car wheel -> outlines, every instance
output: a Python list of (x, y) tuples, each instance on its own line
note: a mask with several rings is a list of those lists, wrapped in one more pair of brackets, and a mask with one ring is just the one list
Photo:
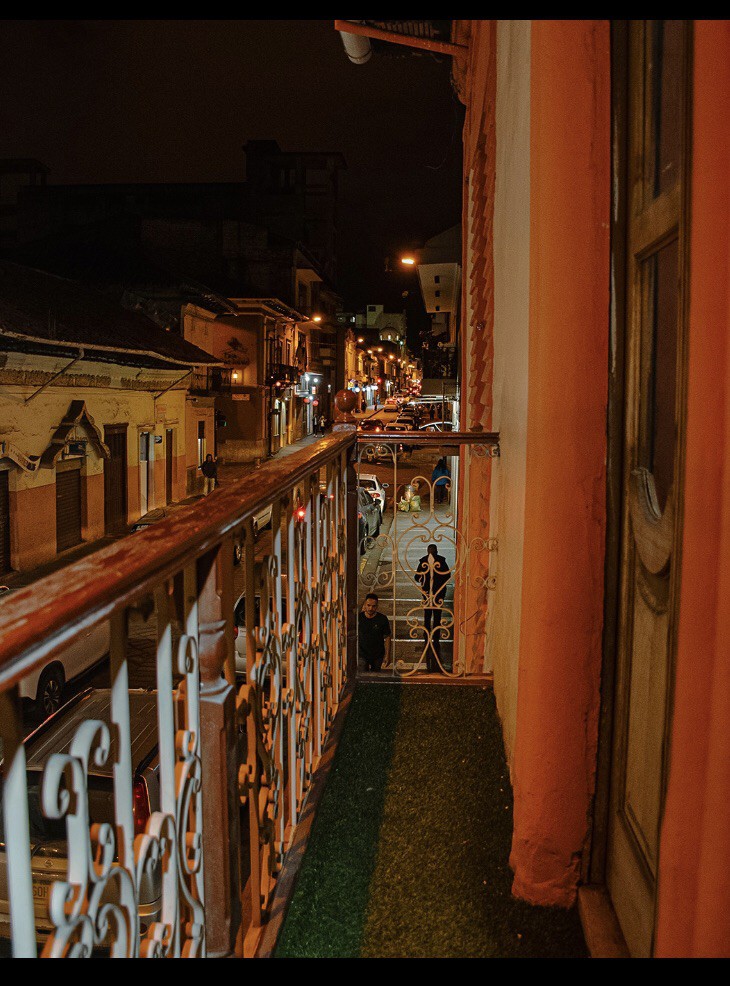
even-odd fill
[(39, 679), (35, 705), (38, 712), (45, 718), (56, 712), (61, 705), (65, 680), (61, 666), (55, 665), (44, 670)]

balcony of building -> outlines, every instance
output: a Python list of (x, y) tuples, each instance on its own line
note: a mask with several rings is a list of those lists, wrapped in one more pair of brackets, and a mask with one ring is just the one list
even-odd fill
[[(377, 445), (347, 426), (256, 471), (257, 482), (230, 483), (177, 516), (110, 546), (6, 598), (0, 609), (3, 766), (0, 919), (7, 946), (16, 955), (233, 955), (585, 955), (576, 913), (532, 908), (510, 897), (511, 794), (489, 675), (484, 673), (484, 616), (494, 583), (489, 570), (493, 545), (474, 542), (468, 501), (458, 489), (462, 473), (490, 467), (499, 448), (496, 434), (378, 436)], [(110, 657), (68, 688), (69, 703), (34, 730), (21, 696), (23, 681), (63, 659), (72, 641), (103, 626), (108, 629)], [(393, 633), (386, 668), (368, 671), (359, 639), (359, 612), (373, 591)], [(366, 517), (361, 494), (376, 485), (385, 495), (372, 504)]]
[(208, 367), (197, 367), (191, 372), (189, 389), (191, 394), (195, 396), (214, 396), (220, 394), (229, 394), (234, 383), (232, 368)]

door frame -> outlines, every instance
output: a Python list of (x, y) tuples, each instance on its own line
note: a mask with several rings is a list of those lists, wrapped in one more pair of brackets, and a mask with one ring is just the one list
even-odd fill
[[(631, 196), (628, 167), (629, 147), (629, 71), (630, 41), (628, 20), (611, 21), (612, 156), (611, 257), (612, 281), (610, 299), (607, 433), (606, 547), (604, 578), (604, 623), (602, 637), (601, 704), (599, 720), (595, 791), (586, 851), (581, 864), (581, 882), (602, 888), (610, 912), (612, 907), (606, 883), (617, 666), (620, 629), (624, 486), (625, 479), (624, 440), (626, 377), (627, 294), (626, 285), (628, 218)], [(678, 356), (679, 372), (677, 383), (686, 408), (678, 419), (676, 475), (684, 475), (686, 452), (686, 419), (691, 210), (693, 21), (687, 20), (686, 79), (682, 169), (683, 173), (679, 242), (682, 283), (677, 313), (683, 328)], [(682, 540), (680, 535), (673, 552), (673, 575), (670, 600), (675, 619), (669, 630), (667, 704), (664, 727), (664, 752), (662, 761), (660, 828), (671, 760), (671, 725), (673, 720), (677, 630), (681, 585)], [(676, 505), (676, 530), (683, 530), (684, 499), (678, 495)], [(654, 925), (656, 921), (657, 878), (655, 889)], [(614, 912), (615, 930), (621, 931)]]

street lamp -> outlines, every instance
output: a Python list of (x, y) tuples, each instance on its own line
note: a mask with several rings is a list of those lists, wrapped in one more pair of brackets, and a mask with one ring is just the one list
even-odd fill
[(415, 265), (416, 261), (414, 257), (409, 255), (401, 257), (401, 263), (406, 266), (411, 266)]
[(314, 315), (312, 320), (317, 323), (321, 322), (322, 320), (322, 316), (318, 315)]

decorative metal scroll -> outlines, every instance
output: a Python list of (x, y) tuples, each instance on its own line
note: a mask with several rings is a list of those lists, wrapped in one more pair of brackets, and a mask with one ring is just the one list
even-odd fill
[[(469, 587), (485, 591), (494, 587), (494, 578), (489, 572), (489, 554), (495, 547), (494, 539), (467, 537), (468, 519), (457, 517), (455, 490), (450, 477), (435, 477), (431, 471), (413, 474), (413, 468), (408, 468), (409, 481), (399, 483), (399, 472), (411, 463), (412, 441), (387, 435), (372, 441), (359, 442), (358, 475), (369, 472), (372, 465), (386, 466), (390, 471), (392, 505), (377, 536), (366, 533), (361, 538), (360, 597), (371, 591), (379, 596), (379, 609), (390, 619), (392, 632), (392, 673), (404, 678), (426, 672), (436, 672), (452, 677), (464, 676), (467, 671), (455, 648), (456, 629), (466, 634), (473, 614), (457, 616), (457, 595)], [(467, 447), (474, 456), (491, 457), (498, 455), (498, 445), (475, 441)], [(441, 447), (432, 445), (434, 461), (449, 444), (447, 433)], [(435, 546), (435, 553), (428, 552), (429, 545)]]
[[(30, 871), (28, 814), (16, 808), (28, 799), (26, 779), (4, 794), (15, 804), (16, 812), (6, 811), (5, 822), (18, 829), (10, 838), (27, 868), (9, 888), (11, 898), (19, 890), (20, 901), (11, 902), (15, 954), (34, 955), (36, 944), (24, 934), (15, 948), (15, 929), (24, 918), (34, 930), (33, 907), (28, 915), (23, 885), (30, 875), (34, 889), (42, 888), (48, 904), (35, 908), (41, 918), (39, 942), (42, 957), (88, 957), (94, 954), (115, 957), (192, 957), (205, 955), (202, 835), (202, 787), (197, 610), (194, 596), (195, 566), (183, 573), (188, 603), (183, 626), (175, 625), (177, 640), (173, 647), (172, 582), (161, 585), (155, 593), (157, 614), (156, 689), (154, 700), (157, 736), (142, 766), (132, 761), (132, 736), (141, 726), (131, 722), (127, 643), (127, 610), (112, 617), (112, 676), (108, 719), (97, 718), (81, 721), (63, 752), (51, 753), (44, 766), (37, 810), (65, 833), (63, 849), (52, 843), (56, 861), (65, 859), (65, 874), (51, 883), (51, 874)], [(93, 775), (111, 776), (113, 820), (99, 820), (90, 795)], [(134, 825), (134, 771), (152, 770), (144, 783), (149, 794), (149, 812)]]
[(238, 693), (238, 706), (247, 734), (245, 757), (239, 768), (239, 796), (249, 809), (249, 893), (253, 931), (265, 921), (279, 873), (301, 814), (346, 682), (346, 565), (345, 458), (340, 456), (281, 497), (272, 507), (272, 552), (256, 560), (252, 527), (245, 534), (246, 678)]

